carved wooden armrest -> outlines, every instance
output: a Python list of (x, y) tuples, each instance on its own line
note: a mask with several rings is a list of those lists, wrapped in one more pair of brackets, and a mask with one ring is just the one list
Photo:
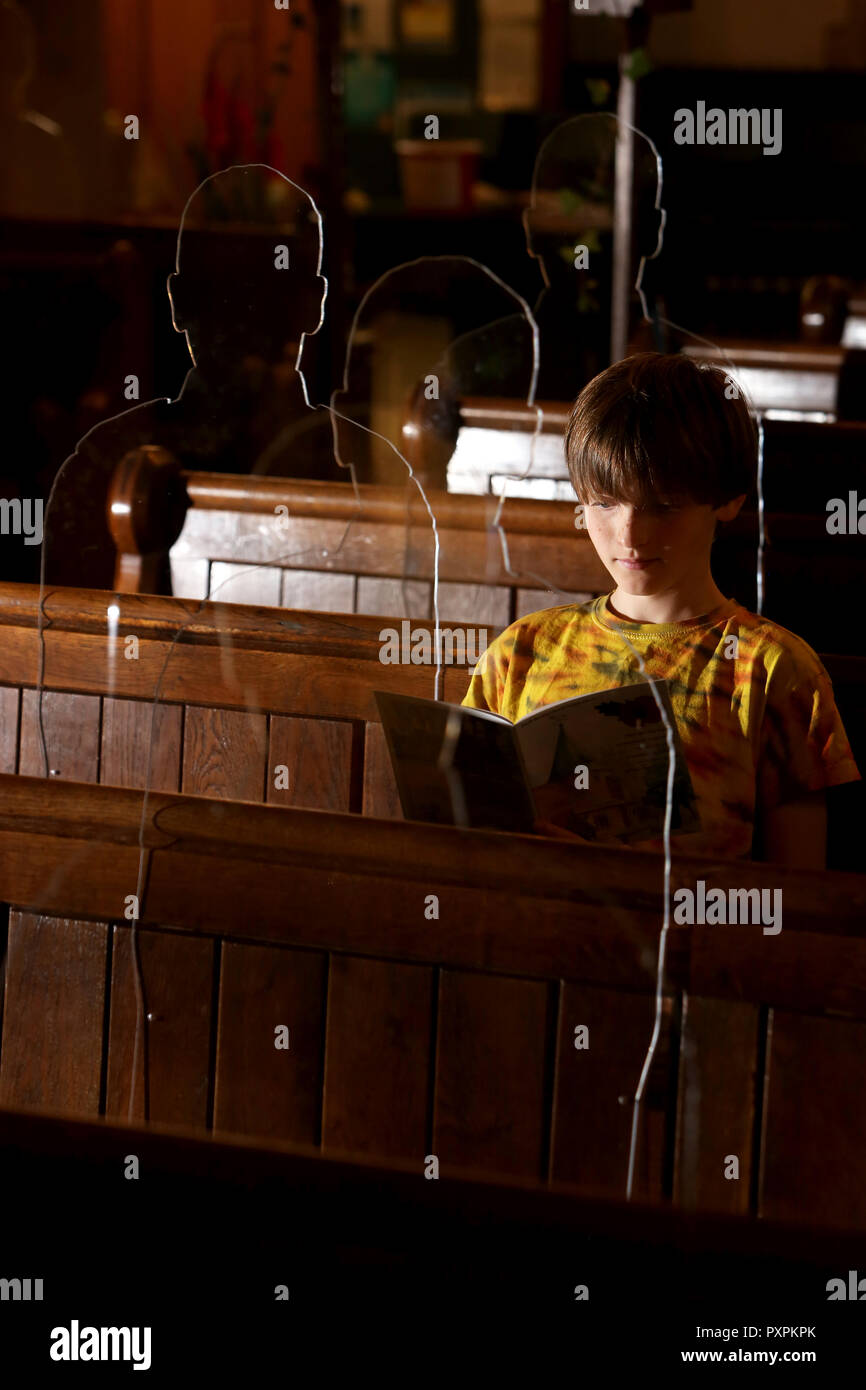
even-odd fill
[(117, 547), (114, 588), (119, 592), (136, 593), (171, 593), (169, 551), (182, 530), (187, 510), (190, 504), (180, 463), (168, 451), (157, 445), (145, 445), (128, 452), (117, 465), (109, 488), (107, 508), (109, 529)]

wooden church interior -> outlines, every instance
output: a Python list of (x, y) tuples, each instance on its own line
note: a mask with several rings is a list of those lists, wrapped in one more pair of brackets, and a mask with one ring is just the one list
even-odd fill
[[(674, 855), (670, 884), (783, 889), (784, 931), (677, 926), (657, 972), (666, 887), (659, 856), (404, 820), (373, 692), (434, 696), (433, 666), (381, 661), (383, 628), (472, 625), (492, 638), (522, 614), (607, 592), (610, 579), (576, 520), (562, 437), (573, 398), (595, 372), (635, 350), (680, 351), (723, 364), (751, 399), (763, 425), (761, 486), (715, 547), (719, 587), (805, 638), (825, 662), (860, 770), (866, 765), (866, 656), (853, 613), (866, 575), (857, 508), (866, 455), (866, 291), (862, 202), (866, 21), (854, 0), (799, 7), (706, 0), (404, 0), (164, 2), (22, 0), (0, 7), (6, 43), (0, 270), (10, 345), (0, 560), (0, 943), (0, 1134), (11, 1268), (43, 1261), (63, 1284), (82, 1277), (87, 1210), (102, 1211), (105, 1264), (88, 1285), (98, 1301), (120, 1269), (144, 1309), (154, 1295), (129, 1231), (157, 1231), (217, 1270), (242, 1257), (249, 1274), (225, 1302), (256, 1316), (282, 1285), (295, 1319), (335, 1306), (536, 1308), (565, 1328), (581, 1327), (582, 1286), (598, 1324), (620, 1312), (624, 1265), (649, 1317), (671, 1299), (689, 1327), (739, 1296), (753, 1324), (778, 1305), (820, 1316), (827, 1277), (865, 1266), (866, 934), (862, 783), (830, 792), (827, 871)], [(783, 150), (675, 144), (674, 111), (697, 103), (784, 111)], [(34, 1214), (49, 1186), (70, 1236), (34, 1235)], [(444, 665), (437, 697), (460, 703), (473, 662)], [(41, 545), (8, 523), (45, 498)], [(829, 532), (828, 498), (855, 499), (848, 535)], [(274, 279), (274, 239), (289, 248), (287, 280)], [(588, 244), (591, 272), (571, 264), (574, 243)], [(122, 1181), (130, 1153), (147, 1177)]]

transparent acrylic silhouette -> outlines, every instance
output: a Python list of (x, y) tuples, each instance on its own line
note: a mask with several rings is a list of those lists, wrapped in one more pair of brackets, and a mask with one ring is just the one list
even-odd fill
[[(64, 776), (48, 746), (43, 715), (45, 664), (45, 629), (51, 626), (51, 589), (72, 549), (82, 582), (93, 585), (106, 551), (111, 556), (104, 525), (107, 485), (114, 466), (131, 447), (158, 442), (183, 462), (213, 463), (213, 442), (222, 443), (227, 386), (235, 380), (235, 349), (242, 351), (241, 369), (292, 361), (270, 313), (259, 326), (254, 312), (266, 279), (264, 265), (275, 279), (293, 265), (298, 285), (321, 295), (315, 314), (309, 312), (284, 326), (295, 355), (296, 401), (303, 403), (299, 422), (292, 420), (273, 436), (279, 447), (307, 434), (308, 419), (322, 420), (336, 444), (338, 421), (343, 432), (334, 453), (334, 467), (348, 472), (360, 512), (360, 500), (353, 458), (340, 459), (340, 445), (352, 455), (360, 436), (369, 437), (399, 458), (409, 478), (413, 468), (391, 439), (366, 425), (356, 399), (356, 417), (312, 402), (301, 366), (306, 336), (321, 327), (326, 285), (321, 276), (321, 218), (308, 196), (292, 184), (300, 214), (295, 221), (297, 247), (289, 246), (286, 266), (277, 263), (286, 246), (286, 225), (276, 227), (267, 256), (256, 257), (254, 273), (236, 265), (231, 283), (212, 301), (207, 292), (215, 286), (210, 266), (202, 277), (189, 268), (189, 212), (205, 195), (256, 194), (259, 170), (246, 167), (214, 176), (198, 189), (187, 207), (179, 236), (177, 269), (169, 284), (176, 326), (186, 333), (194, 366), (177, 401), (153, 401), (93, 429), (59, 471), (46, 510), (39, 620), (38, 716), (44, 776)], [(470, 341), (485, 326), (476, 304), (487, 294), (498, 320), (510, 317), (529, 345), (529, 360), (534, 361), (535, 327), (526, 305), (480, 264), (451, 257), (447, 268), (455, 283), (456, 327), (438, 344), (432, 367), (452, 394), (473, 372)], [(169, 647), (154, 689), (146, 766), (136, 770), (134, 784), (145, 787), (139, 831), (139, 867), (134, 897), (142, 905), (148, 877), (148, 800), (153, 774), (155, 737), (164, 676), (176, 648), (202, 607), (192, 605)], [(140, 1057), (144, 1066), (144, 1114), (148, 1117), (147, 1000), (139, 953), (137, 913), (131, 929), (137, 1008), (129, 1118), (133, 1118)], [(113, 695), (125, 597), (106, 593), (106, 695)], [(436, 536), (436, 519), (418, 479), (415, 483)], [(439, 318), (448, 304), (442, 295), (445, 266), (438, 266)], [(433, 610), (438, 625), (438, 569), (434, 570)], [(418, 268), (419, 282), (431, 287), (429, 264)], [(232, 669), (231, 637), (227, 633), (223, 660)], [(406, 303), (406, 275), (398, 277), (401, 302)], [(339, 395), (349, 395), (351, 375), (347, 372)], [(437, 661), (433, 693), (439, 694), (440, 665)], [(527, 382), (527, 400), (531, 401), (535, 379)], [(272, 290), (262, 298), (269, 305), (277, 297)], [(222, 610), (215, 609), (212, 617), (219, 624)], [(477, 307), (467, 316), (467, 303)]]
[[(573, 118), (557, 127), (545, 141), (536, 160), (530, 205), (523, 216), (528, 252), (539, 261), (544, 286), (534, 307), (540, 334), (539, 394), (543, 397), (573, 399), (585, 383), (611, 362), (616, 216), (615, 196), (618, 143), (629, 140), (632, 178), (631, 235), (625, 252), (634, 279), (628, 318), (630, 349), (672, 350), (671, 333), (680, 347), (689, 333), (661, 316), (646, 281), (648, 265), (662, 253), (666, 215), (661, 201), (663, 184), (661, 159), (653, 142), (639, 130), (625, 126), (612, 114), (600, 113)], [(664, 830), (664, 916), (658, 944), (653, 1031), (633, 1098), (626, 1196), (633, 1196), (640, 1111), (661, 1031), (666, 952), (670, 918), (671, 828), (675, 756), (673, 727), (653, 684), (651, 689), (666, 730), (668, 749), (668, 776)], [(760, 612), (763, 532), (759, 461), (759, 517), (758, 588)], [(642, 657), (623, 631), (621, 638), (632, 649), (641, 677), (649, 679)], [(578, 319), (583, 324), (580, 335), (567, 331)]]
[(444, 489), (448, 463), (457, 441), (457, 406), (461, 397), (502, 395), (502, 381), (508, 381), (509, 394), (532, 409), (536, 396), (538, 346), (535, 322), (522, 298), (476, 259), (462, 256), (421, 257), (386, 272), (364, 296), (351, 324), (342, 384), (331, 399), (337, 415), (337, 446), (342, 461), (363, 442), (358, 437), (349, 449), (350, 429), (339, 417), (376, 427), (367, 459), (355, 456), (359, 481), (401, 485), (405, 480), (405, 467), (392, 451), (403, 450), (412, 460), (417, 475), (433, 488)]
[[(237, 471), (240, 456), (252, 467), (280, 432), (285, 449), (270, 456), (269, 465), (291, 453), (287, 466), (296, 469), (299, 446), (309, 468), (313, 421), (330, 471), (339, 475), (332, 451), (332, 429), (327, 411), (312, 408), (302, 365), (306, 337), (317, 334), (323, 322), (327, 283), (322, 275), (322, 218), (310, 195), (275, 170), (257, 165), (232, 168), (203, 181), (188, 201), (180, 224), (175, 271), (168, 285), (175, 327), (186, 335), (193, 365), (176, 400), (152, 400), (93, 428), (58, 472), (45, 509), (39, 613), (38, 731), (45, 777), (64, 775), (47, 743), (44, 717), (45, 629), (51, 625), (51, 584), (64, 583), (110, 590), (113, 582), (113, 548), (106, 517), (108, 486), (115, 467), (130, 449), (158, 443), (187, 467)], [(174, 635), (154, 689), (146, 767), (137, 770), (133, 783), (145, 789), (139, 836), (139, 868), (134, 897), (142, 904), (150, 853), (145, 842), (159, 700), (165, 672), (177, 643), (202, 606), (197, 604)], [(148, 1118), (146, 1005), (136, 916), (131, 924), (137, 1010), (129, 1117), (134, 1116), (139, 1055), (144, 1057), (144, 1114)], [(106, 692), (112, 694), (120, 649), (119, 628), (124, 602), (106, 593)], [(272, 387), (272, 419), (262, 407), (263, 383)], [(210, 237), (196, 237), (203, 224), (212, 228)]]
[[(734, 371), (734, 362), (717, 346), (664, 317), (647, 273), (662, 251), (667, 214), (662, 205), (662, 161), (651, 138), (607, 113), (578, 116), (559, 125), (543, 143), (536, 161), (530, 205), (523, 216), (528, 253), (538, 260), (544, 286), (535, 305), (540, 341), (539, 395), (543, 399), (573, 399), (588, 380), (610, 363), (617, 224), (615, 197), (618, 144), (628, 140), (631, 175), (631, 233), (626, 250), (634, 285), (628, 314), (629, 350), (675, 351), (689, 340), (714, 348), (714, 356)], [(664, 918), (659, 938), (653, 1031), (634, 1096), (626, 1194), (632, 1197), (640, 1110), (661, 1030), (666, 949), (670, 920), (671, 828), (674, 765), (674, 737), (672, 725), (653, 685), (653, 694), (666, 729), (669, 759), (664, 834)], [(763, 492), (763, 431), (758, 418), (756, 608), (762, 612), (764, 527)], [(648, 676), (642, 657), (623, 631), (622, 640), (632, 649), (641, 676)], [(744, 395), (731, 375), (731, 390)]]
[[(617, 143), (624, 133), (617, 117), (607, 112), (574, 117), (555, 128), (540, 147), (534, 169), (530, 203), (522, 215), (528, 254), (537, 261), (543, 284), (534, 308), (540, 335), (539, 397), (544, 400), (573, 400), (585, 383), (610, 364), (611, 304), (614, 277), (615, 177)], [(646, 262), (655, 258), (661, 250), (665, 218), (661, 202), (660, 164), (654, 145), (636, 131), (632, 191), (633, 231), (629, 252), (633, 328), (642, 319), (649, 323), (653, 318), (641, 293)]]
[[(628, 352), (651, 350), (670, 352), (691, 345), (707, 348), (729, 373), (730, 393), (746, 396), (730, 356), (716, 343), (665, 317), (660, 285), (667, 214), (663, 204), (662, 160), (651, 138), (608, 112), (571, 117), (555, 128), (540, 147), (534, 169), (530, 202), (523, 215), (527, 252), (537, 262), (543, 285), (533, 308), (539, 331), (538, 399), (543, 412), (545, 401), (573, 401), (586, 382), (610, 363), (616, 215), (615, 194), (619, 146), (628, 141), (632, 185), (630, 235), (619, 229), (632, 287), (628, 307)], [(754, 591), (740, 595), (749, 607), (764, 611), (764, 578), (763, 427), (757, 414), (759, 445), (756, 497)], [(733, 582), (732, 564), (741, 570), (737, 555), (730, 555), (725, 541), (715, 556), (722, 588)], [(563, 478), (563, 459), (539, 466), (539, 476)], [(534, 468), (521, 468), (518, 474), (500, 467), (499, 474), (522, 479), (534, 475)]]
[(183, 468), (225, 473), (269, 472), (308, 477), (338, 477), (327, 415), (312, 413), (307, 375), (308, 339), (315, 339), (324, 320), (327, 283), (321, 273), (323, 250), (321, 215), (306, 192), (277, 172), (259, 164), (229, 169), (206, 179), (187, 201), (179, 228), (175, 269), (167, 285), (174, 327), (184, 334), (193, 363), (176, 398), (157, 398), (135, 406), (90, 429), (58, 474), (52, 490), (43, 564), (47, 582), (109, 588), (113, 582), (113, 548), (106, 511), (107, 487), (115, 468), (128, 450), (155, 445), (167, 450)]
[[(270, 310), (273, 291), (263, 291), (258, 272), (264, 273), (265, 259), (256, 263), (254, 275), (246, 265), (235, 265), (231, 282), (217, 301), (209, 299), (206, 285), (214, 280), (197, 281), (183, 258), (179, 244), (177, 278), (170, 286), (176, 325), (187, 334), (195, 366), (176, 402), (154, 401), (93, 430), (63, 468), (46, 512), (40, 619), (41, 626), (50, 625), (50, 584), (58, 582), (52, 572), (52, 555), (60, 555), (78, 535), (82, 541), (81, 565), (74, 583), (88, 585), (91, 561), (104, 565), (96, 523), (105, 504), (105, 485), (110, 470), (126, 450), (140, 443), (155, 443), (153, 429), (177, 418), (168, 413), (186, 400), (192, 437), (202, 441), (204, 450), (185, 452), (186, 467), (192, 457), (208, 460), (204, 466), (214, 471), (209, 426), (213, 418), (205, 389), (199, 392), (198, 377), (204, 385), (221, 380), (220, 373), (229, 362), (229, 388), (224, 399), (219, 388), (220, 406), (232, 404), (233, 362), (259, 370), (261, 363), (275, 372), (282, 370), (297, 411), (279, 422), (256, 453), (250, 452), (250, 471), (273, 472), (275, 459), (291, 454), (300, 440), (304, 445), (322, 424), (329, 438), (331, 476), (350, 481), (355, 507), (334, 547), (335, 555), (343, 549), (355, 520), (362, 516), (363, 499), (358, 478), (383, 479), (387, 485), (398, 486), (401, 475), (408, 484), (406, 497), (418, 496), (429, 520), (435, 556), (431, 594), (432, 618), (439, 627), (439, 538), (435, 506), (430, 499), (441, 486), (455, 435), (455, 404), (463, 394), (505, 394), (505, 386), (534, 413), (536, 438), (544, 417), (536, 401), (540, 377), (537, 325), (527, 305), (484, 267), (466, 258), (433, 258), (398, 268), (382, 278), (365, 298), (352, 325), (342, 385), (333, 394), (330, 405), (314, 404), (303, 367), (306, 363), (305, 339), (315, 336), (322, 324), (327, 286), (322, 278), (321, 218), (313, 202), (295, 185), (290, 185), (296, 209), (297, 247), (287, 242), (282, 228), (269, 244), (271, 286), (295, 267), (298, 286), (305, 291), (297, 295), (298, 313), (285, 323), (285, 340), (269, 313), (264, 324), (258, 324), (256, 309), (266, 300)], [(602, 312), (605, 294), (601, 273), (596, 286), (571, 280), (569, 274), (560, 282), (556, 248), (534, 239), (559, 235), (549, 217), (539, 229), (532, 223), (533, 246), (544, 267), (545, 289), (538, 309), (550, 326), (550, 340), (554, 345), (568, 329), (570, 343), (580, 338), (580, 351), (573, 367), (572, 388), (563, 394), (570, 400), (584, 382), (579, 378), (601, 337), (594, 331), (585, 333), (580, 310), (587, 316)], [(673, 732), (664, 709), (656, 696), (668, 737), (669, 769), (664, 838), (664, 915), (656, 965), (656, 1014), (653, 1034), (633, 1102), (632, 1138), (627, 1191), (632, 1196), (638, 1119), (646, 1081), (660, 1031), (665, 954), (669, 917), (673, 759)], [(134, 892), (140, 904), (144, 905), (150, 852), (147, 844), (148, 794), (152, 783), (154, 743), (164, 675), (178, 643), (201, 610), (201, 604), (189, 604), (188, 616), (175, 633), (154, 691), (147, 763), (137, 784), (145, 789), (139, 833), (139, 870)], [(137, 1016), (129, 1115), (134, 1115), (139, 1057), (144, 1059), (144, 1111), (147, 1119), (147, 997), (138, 951), (138, 918), (132, 924)], [(586, 118), (596, 123), (591, 127), (569, 122), (570, 132), (591, 138), (588, 162), (602, 185), (611, 163), (603, 151), (609, 148), (612, 118), (604, 118), (604, 127), (593, 118)], [(659, 251), (664, 214), (646, 220), (656, 230), (636, 239), (637, 259), (636, 290), (646, 322), (652, 321), (641, 289), (645, 262)], [(519, 578), (509, 564), (507, 537), (508, 504), (506, 487), (501, 496), (490, 500), (490, 530), (493, 547), (498, 546), (507, 572)], [(106, 593), (107, 668), (110, 673), (117, 656), (119, 624), (124, 615), (124, 597)], [(370, 392), (364, 388), (364, 354), (375, 359), (376, 370), (385, 384), (373, 405)], [(596, 893), (599, 904), (616, 916), (624, 904), (601, 888), (588, 884), (587, 893)], [(454, 780), (453, 757), (456, 733), (453, 729), (443, 748), (441, 766)], [(289, 246), (289, 271), (276, 270), (274, 247), (285, 244)], [(584, 188), (582, 215), (588, 218), (591, 208), (604, 207), (603, 186), (592, 201)], [(268, 562), (297, 555), (288, 535)], [(185, 433), (181, 430), (163, 434), (164, 446), (176, 453)], [(63, 771), (54, 767), (42, 728), (44, 775)], [(656, 187), (652, 208), (658, 215), (661, 184), (659, 161), (655, 155)], [(402, 316), (403, 326), (414, 317), (423, 324), (419, 335), (417, 321), (409, 334), (394, 331)], [(247, 185), (246, 171), (226, 171), (230, 184)], [(455, 820), (466, 824), (460, 813), (461, 791), (458, 778), (454, 790)], [(223, 656), (230, 669), (233, 658), (231, 636), (227, 630)], [(208, 613), (211, 623), (230, 622), (219, 606)], [(441, 668), (437, 662), (430, 694), (439, 697)], [(535, 209), (543, 204), (544, 180), (536, 180)], [(39, 672), (40, 728), (44, 669), (44, 646)], [(423, 350), (409, 360), (406, 343), (421, 343)], [(598, 225), (600, 256), (603, 265), (605, 227)], [(207, 597), (231, 599), (231, 583), (224, 593), (209, 593)], [(439, 294), (436, 314), (423, 306), (436, 299), (437, 279)], [(556, 143), (548, 148), (545, 160), (552, 167)], [(599, 140), (606, 127), (608, 143), (599, 154)], [(215, 190), (221, 192), (224, 175), (214, 176)], [(559, 283), (563, 283), (563, 305), (556, 304)], [(204, 192), (204, 184), (191, 199), (187, 211)], [(454, 300), (462, 315), (448, 316)], [(597, 292), (597, 304), (579, 297)], [(433, 438), (437, 452), (421, 448)], [(529, 460), (524, 476), (532, 476), (532, 451)], [(639, 654), (632, 648), (638, 667), (644, 668)], [(192, 230), (185, 217), (181, 233)], [(110, 556), (111, 551), (103, 530), (102, 539)], [(416, 286), (416, 300), (412, 301), (412, 281)], [(637, 161), (640, 168), (649, 167), (647, 161)], [(456, 292), (452, 297), (447, 291), (449, 284)], [(542, 345), (541, 369), (543, 373), (544, 350)], [(555, 346), (549, 356), (554, 364)], [(220, 323), (223, 312), (229, 320)], [(110, 590), (111, 580), (102, 586)], [(654, 234), (654, 249), (649, 248)]]
[[(210, 596), (232, 601), (272, 601), (278, 567), (283, 565), (282, 594), (292, 593), (297, 580), (314, 579), (325, 568), (338, 579), (351, 570), (353, 547), (370, 543), (352, 533), (353, 522), (363, 514), (362, 486), (369, 483), (404, 494), (406, 531), (402, 548), (395, 544), (379, 571), (383, 580), (363, 580), (369, 600), (358, 611), (377, 611), (390, 616), (438, 617), (439, 533), (427, 493), (444, 486), (447, 464), (457, 436), (457, 402), (463, 396), (495, 389), (501, 371), (521, 364), (520, 399), (532, 416), (537, 368), (537, 330), (527, 304), (490, 271), (471, 257), (422, 257), (385, 273), (363, 297), (350, 327), (341, 382), (332, 394), (329, 409), (318, 406), (309, 413), (331, 423), (334, 463), (352, 491), (344, 501), (354, 507), (337, 541), (325, 551), (306, 550), (294, 537), (303, 533), (290, 514), (278, 524), (270, 517), (234, 516), (231, 531), (222, 535), (219, 567), (209, 566), (210, 531), (196, 548), (198, 519), (192, 512), (172, 556), (176, 592), (201, 597), (210, 579)], [(409, 582), (405, 571), (414, 546), (432, 544), (436, 558), (431, 581)], [(490, 569), (498, 568), (501, 529), (493, 525), (502, 507), (490, 498)], [(482, 606), (489, 591), (480, 584), (475, 595)], [(418, 536), (418, 502), (424, 512)], [(191, 574), (190, 588), (184, 588), (184, 574)], [(273, 445), (282, 447), (282, 437), (276, 434)], [(439, 690), (438, 667), (433, 691)]]

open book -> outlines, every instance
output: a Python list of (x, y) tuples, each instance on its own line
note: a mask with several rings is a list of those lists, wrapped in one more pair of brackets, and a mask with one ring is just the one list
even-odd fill
[[(404, 814), (409, 820), (528, 832), (538, 820), (555, 823), (589, 840), (625, 842), (656, 838), (663, 833), (669, 760), (666, 729), (650, 683), (640, 682), (543, 706), (514, 724), (495, 713), (413, 697), (375, 691)], [(692, 831), (700, 827), (693, 789), (677, 732), (666, 680), (653, 682), (674, 730), (675, 764), (671, 830)]]

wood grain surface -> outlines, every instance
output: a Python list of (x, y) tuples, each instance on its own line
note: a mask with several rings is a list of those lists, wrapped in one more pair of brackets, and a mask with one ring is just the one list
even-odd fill
[[(661, 889), (657, 857), (537, 839), (152, 792), (144, 821), (149, 856), (140, 933), (147, 1021), (150, 1120), (284, 1137), (416, 1166), (436, 1154), (442, 1169), (568, 1183), (606, 1197), (622, 1195), (634, 1091), (651, 1033)], [(642, 1200), (839, 1226), (844, 1218), (866, 1229), (866, 1212), (856, 1192), (866, 1139), (859, 1112), (866, 992), (850, 979), (822, 1002), (821, 981), (843, 977), (866, 936), (863, 877), (678, 859), (673, 881), (781, 885), (787, 906), (783, 940), (800, 946), (812, 970), (783, 963), (779, 939), (743, 929), (672, 928), (667, 956), (666, 1011), (640, 1123), (634, 1196)], [(0, 884), (13, 912), (0, 1051), (0, 1093), (5, 1104), (42, 1104), (76, 1113), (97, 1113), (104, 1064), (107, 1114), (121, 1115), (128, 1104), (137, 1011), (123, 895), (136, 883), (142, 793), (133, 789), (7, 775), (0, 777)], [(284, 1056), (273, 1046), (274, 1029), (285, 1023), (292, 1043)], [(736, 1184), (723, 1178), (728, 1154), (741, 1158)], [(589, 1048), (573, 1048), (574, 1028), (588, 1026)], [(115, 919), (108, 986), (106, 919)], [(137, 1080), (135, 1114), (143, 1114), (144, 1074)], [(438, 918), (424, 912), (431, 893), (438, 897)]]

